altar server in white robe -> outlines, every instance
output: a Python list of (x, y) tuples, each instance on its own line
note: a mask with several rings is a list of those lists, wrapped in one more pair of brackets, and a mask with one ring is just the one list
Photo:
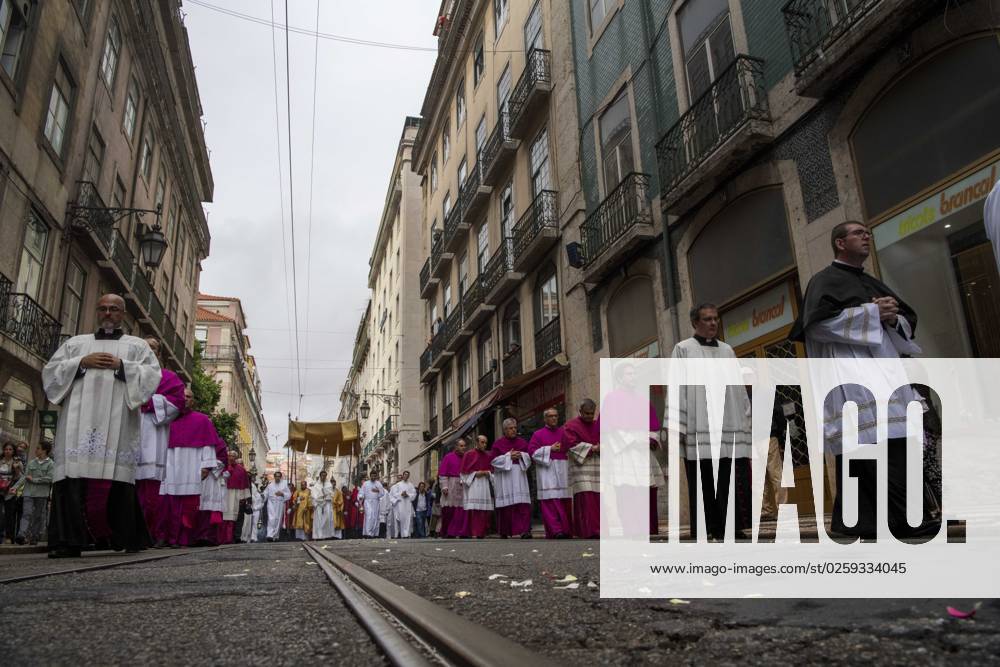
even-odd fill
[(126, 303), (119, 295), (107, 294), (98, 301), (97, 318), (101, 328), (95, 333), (74, 336), (61, 345), (42, 371), (43, 388), (50, 401), (61, 406), (52, 455), (55, 462), (48, 544), (51, 557), (77, 557), (84, 546), (92, 542), (108, 540), (113, 547), (136, 551), (147, 546), (150, 542), (134, 485), (140, 446), (140, 407), (153, 395), (161, 379), (160, 366), (145, 340), (124, 334), (121, 328)]
[[(909, 383), (901, 362), (883, 361), (877, 366), (862, 366), (864, 359), (893, 359), (922, 352), (914, 341), (918, 315), (888, 286), (864, 271), (864, 264), (871, 251), (871, 232), (861, 222), (847, 221), (834, 227), (831, 233), (831, 245), (834, 255), (834, 263), (815, 274), (807, 286), (803, 307), (789, 337), (804, 342), (810, 358), (835, 358), (841, 361), (828, 369), (831, 376), (814, 378), (814, 382), (837, 387), (820, 408), (824, 421), (824, 450), (835, 455), (838, 481), (831, 528), (836, 533), (870, 540), (876, 536), (876, 471), (869, 461), (857, 461), (858, 511), (854, 527), (843, 524), (842, 499), (844, 445), (843, 438), (843, 406), (850, 400), (857, 405), (859, 447), (878, 443), (876, 406), (869, 397), (889, 397), (886, 415), (889, 457), (888, 474), (888, 525), (897, 538), (937, 533), (940, 524), (927, 516), (918, 528), (909, 527), (906, 518), (907, 407), (914, 401), (926, 411), (928, 406)], [(922, 450), (914, 449), (909, 455), (922, 456)]]
[(268, 485), (264, 493), (268, 517), (266, 538), (270, 542), (276, 542), (278, 539), (286, 504), (291, 494), (288, 484), (283, 480), (281, 471), (276, 471), (272, 483)]
[(416, 493), (416, 489), (413, 484), (409, 482), (410, 472), (407, 470), (402, 473), (402, 479), (393, 486), (390, 492), (390, 501), (392, 505), (392, 520), (394, 528), (393, 535), (402, 538), (410, 538), (414, 513), (413, 504)]
[(363, 529), (363, 537), (368, 538), (378, 537), (380, 516), (380, 504), (382, 497), (386, 495), (386, 491), (378, 478), (378, 473), (373, 471), (369, 479), (362, 484), (359, 495), (364, 522)]
[(264, 496), (258, 489), (256, 484), (251, 479), (250, 492), (252, 515), (245, 517), (241, 538), (244, 543), (257, 542), (257, 526), (264, 503)]
[(312, 540), (330, 539), (334, 536), (333, 499), (335, 491), (333, 484), (327, 480), (327, 473), (324, 469), (319, 475), (319, 480), (312, 486), (311, 495), (314, 506), (312, 533)]

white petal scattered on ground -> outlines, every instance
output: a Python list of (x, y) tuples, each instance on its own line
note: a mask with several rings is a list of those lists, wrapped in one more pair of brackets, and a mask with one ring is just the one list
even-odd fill
[(387, 548), (385, 549), (385, 553), (388, 553), (392, 550)]
[(590, 552), (585, 552), (580, 555), (584, 558), (594, 557), (595, 555), (594, 553)]
[(441, 551), (444, 549), (440, 548), (435, 548), (435, 551)]
[(513, 553), (509, 553), (507, 554), (503, 554), (503, 557), (513, 557), (514, 555)]
[(278, 559), (274, 561), (277, 563), (280, 563), (281, 561), (282, 560)]
[(534, 553), (538, 553), (538, 550), (536, 549), (532, 549), (531, 552)]
[(249, 573), (250, 571), (250, 569), (244, 569), (243, 572)]
[(504, 578), (502, 579), (506, 579), (510, 578), (506, 575), (497, 573), (498, 574), (492, 574), (487, 578), (492, 581), (494, 580)]
[(244, 571), (243, 573), (239, 573), (223, 575), (226, 577), (243, 577), (248, 575)]
[(567, 574), (561, 579), (556, 581), (555, 583), (565, 583), (574, 582), (578, 580), (578, 578), (571, 574)]
[(677, 598), (673, 598), (669, 600), (669, 603), (673, 605), (687, 605), (691, 603), (689, 601)]
[(454, 553), (455, 551), (455, 549), (451, 549), (450, 552), (450, 553)]
[(526, 592), (530, 592), (534, 589), (528, 588), (523, 588), (522, 587), (521, 592), (528, 593)]
[(598, 585), (591, 581), (587, 583), (588, 588), (597, 589), (598, 587)]
[(373, 564), (377, 564), (380, 562), (377, 560), (371, 560), (371, 563)]
[(467, 591), (460, 591), (455, 593), (455, 597), (460, 598), (464, 598), (472, 595), (472, 593)]
[(522, 581), (511, 581), (510, 583), (511, 587), (516, 587), (514, 588), (531, 586), (533, 583), (533, 579), (527, 579)]
[(324, 550), (328, 549), (328, 545), (323, 545), (322, 544), (321, 549)]
[(306, 564), (309, 565), (316, 565), (318, 564), (314, 561), (307, 561)]
[(567, 590), (575, 590), (579, 588), (579, 583), (571, 583), (565, 586), (555, 586), (554, 589)]

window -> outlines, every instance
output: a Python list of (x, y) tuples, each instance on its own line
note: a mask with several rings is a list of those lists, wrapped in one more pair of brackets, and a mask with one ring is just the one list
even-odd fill
[(450, 157), (450, 126), (446, 121), (442, 134), (442, 166), (446, 165)]
[(467, 176), (467, 158), (463, 157), (459, 165), (457, 172), (457, 177), (459, 189), (461, 189), (461, 186), (465, 183)]
[(507, 105), (511, 91), (511, 73), (509, 62), (505, 67), (501, 75), (498, 80), (497, 87), (497, 101), (499, 114), (506, 114), (507, 110)]
[(489, 328), (481, 330), (478, 337), (477, 357), (479, 377), (485, 376), (492, 371), (492, 364), (494, 357), (492, 345), (492, 334)]
[(473, 52), (473, 65), (474, 87), (478, 87), (483, 77), (485, 68), (485, 63), (483, 39), (483, 35), (481, 32), (476, 41)]
[(129, 141), (131, 142), (134, 136), (139, 100), (139, 89), (136, 80), (132, 79), (129, 84), (124, 110), (123, 123), (123, 130)]
[(463, 350), (460, 358), (458, 371), (459, 377), (459, 387), (460, 395), (463, 394), (469, 390), (471, 385), (471, 362), (468, 350), (468, 348)]
[(520, 347), (521, 341), (520, 306), (519, 301), (513, 300), (505, 309), (503, 318), (502, 331), (504, 349), (504, 353), (508, 354), (515, 349)]
[(188, 323), (188, 316), (186, 312), (179, 312), (179, 324), (177, 328), (177, 332), (180, 337), (182, 346), (186, 347)]
[(195, 327), (195, 339), (203, 344), (207, 342), (208, 336), (207, 327), (199, 325)]
[(535, 311), (534, 315), (536, 332), (559, 318), (559, 310), (557, 280), (554, 266), (550, 265), (539, 274), (534, 297), (534, 302)]
[(456, 129), (461, 128), (465, 121), (467, 113), (465, 94), (465, 81), (464, 78), (457, 84), (456, 99)]
[(478, 274), (481, 275), (484, 273), (486, 265), (489, 259), (489, 234), (488, 225), (485, 221), (479, 229), (477, 237), (477, 266)]
[(536, 1), (524, 25), (524, 36), (525, 52), (528, 53), (535, 49), (544, 49), (544, 40), (542, 28), (542, 15), (540, 1)]
[(21, 53), (27, 30), (27, 18), (19, 8), (19, 5), (27, 6), (13, 0), (0, 0), (0, 67), (12, 79), (17, 75)]
[(498, 39), (509, 19), (509, 0), (494, 0), (494, 16), (495, 38)]
[(79, 263), (70, 258), (67, 269), (61, 317), (63, 333), (75, 336), (79, 331), (80, 318), (82, 307), (85, 282), (85, 273)]
[(33, 209), (29, 209), (16, 286), (16, 292), (26, 294), (38, 302), (41, 283), (41, 278), (44, 266), (48, 239), (48, 228)]
[(549, 158), (549, 150), (547, 136), (547, 129), (543, 128), (531, 146), (530, 155), (531, 180), (533, 197), (545, 190), (551, 189)]
[(195, 272), (196, 258), (195, 251), (193, 243), (189, 252), (189, 259), (187, 281), (188, 283), (193, 285), (194, 276)]
[(617, 0), (589, 0), (590, 6), (590, 25), (592, 34), (596, 30), (601, 27), (606, 17), (612, 10)]
[(446, 219), (448, 215), (451, 210), (451, 206), (450, 191), (445, 194), (442, 204), (443, 219)]
[(462, 254), (460, 261), (459, 259), (458, 280), (458, 297), (460, 301), (463, 298), (468, 286), (468, 252)]
[(121, 45), (121, 35), (119, 26), (116, 19), (113, 16), (110, 20), (103, 51), (101, 65), (101, 77), (110, 90), (112, 90), (115, 80)]
[(126, 199), (126, 187), (120, 176), (116, 176), (115, 181), (115, 185), (112, 197), (112, 205), (116, 208), (124, 208)]
[(444, 316), (446, 320), (451, 313), (452, 303), (452, 297), (451, 285), (447, 284), (444, 288), (443, 292), (444, 308)]
[(178, 268), (177, 275), (180, 276), (184, 261), (186, 257), (186, 238), (182, 236), (179, 240), (175, 257), (176, 259), (175, 264)]
[(689, 102), (693, 102), (701, 97), (718, 77), (735, 60), (735, 51), (730, 24), (728, 0), (698, 0), (686, 4), (678, 14), (678, 19), (682, 45), (684, 49), (685, 64), (689, 88)]
[(634, 168), (633, 152), (631, 137), (631, 122), (627, 92), (624, 87), (609, 107), (602, 115), (599, 122), (603, 173), (604, 177), (605, 195), (611, 192)]
[(165, 225), (163, 231), (165, 235), (170, 231), (168, 230), (173, 230), (177, 227), (177, 223), (178, 209), (176, 203), (169, 211), (166, 224)]
[(431, 306), (430, 312), (431, 332), (432, 336), (438, 334), (438, 315), (437, 304), (433, 303)]
[(431, 174), (430, 181), (431, 193), (436, 192), (438, 184), (438, 178), (437, 155), (436, 151), (431, 158)]
[(486, 117), (484, 113), (479, 122), (476, 129), (475, 139), (476, 141), (476, 148), (477, 162), (479, 161), (481, 152), (486, 140)]
[(68, 75), (61, 61), (57, 68), (55, 79), (53, 83), (45, 122), (44, 133), (50, 145), (57, 155), (61, 156), (67, 127), (69, 112), (73, 91)]
[(428, 398), (430, 418), (432, 420), (436, 419), (437, 413), (437, 384), (432, 382), (429, 386)]
[(150, 132), (145, 134), (140, 154), (140, 172), (143, 178), (148, 182), (151, 176), (153, 147), (153, 138)]
[(503, 240), (507, 240), (513, 236), (514, 213), (513, 190), (513, 181), (510, 181), (502, 190), (499, 200), (501, 228)]
[[(161, 162), (158, 175), (154, 203), (154, 208), (162, 208), (165, 199), (166, 183), (166, 172), (165, 165)], [(171, 229), (174, 227), (171, 224)]]
[(83, 180), (88, 181), (96, 185), (99, 183), (105, 147), (103, 142), (96, 128), (92, 129), (83, 168)]
[(169, 315), (171, 322), (176, 322), (177, 317), (177, 313), (179, 306), (179, 296), (176, 294), (174, 294), (171, 301)]
[(633, 357), (643, 358), (659, 356), (659, 351), (656, 318), (656, 310), (651, 279), (644, 276), (636, 276), (625, 283), (617, 290), (608, 302), (607, 311), (608, 330), (611, 356), (616, 358)]

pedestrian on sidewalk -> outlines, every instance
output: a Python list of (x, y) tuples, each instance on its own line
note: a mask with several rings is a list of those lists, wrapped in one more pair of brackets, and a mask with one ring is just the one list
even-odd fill
[(416, 496), (413, 502), (415, 518), (414, 531), (414, 537), (419, 538), (427, 538), (427, 523), (429, 510), (433, 505), (433, 494), (428, 491), (426, 482), (420, 482), (417, 487), (416, 492)]
[(0, 545), (6, 539), (13, 543), (17, 532), (17, 513), (16, 506), (18, 498), (15, 493), (15, 485), (23, 473), (23, 467), (20, 459), (16, 454), (16, 449), (14, 443), (8, 442), (3, 445), (2, 455), (0, 455), (0, 518), (1, 516), (0, 527), (4, 531), (0, 536)]
[(24, 544), (26, 540), (31, 546), (37, 544), (44, 526), (53, 477), (54, 463), (50, 457), (51, 443), (43, 441), (36, 448), (36, 457), (28, 463), (25, 473), (22, 496), (23, 502), (23, 511), (18, 535), (16, 540), (18, 544)]

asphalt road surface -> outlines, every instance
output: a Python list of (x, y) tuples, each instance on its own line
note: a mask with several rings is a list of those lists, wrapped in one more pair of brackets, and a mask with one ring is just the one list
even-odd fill
[[(946, 605), (970, 608), (977, 600), (690, 600), (685, 604), (661, 600), (601, 600), (598, 542), (488, 539), (323, 542), (323, 546), (419, 595), (567, 665), (657, 663), (779, 663), (972, 664), (1000, 664), (1000, 603), (986, 599), (973, 620), (955, 620), (946, 615)], [(290, 664), (319, 659), (345, 665), (381, 665), (377, 650), (320, 571), (297, 543), (278, 543), (200, 550), (162, 560), (0, 586), (0, 616), (6, 623), (3, 664)], [(123, 557), (119, 555), (90, 556), (81, 561), (50, 561), (40, 555), (0, 556), (0, 579)], [(566, 574), (576, 577), (577, 588), (558, 588)]]

